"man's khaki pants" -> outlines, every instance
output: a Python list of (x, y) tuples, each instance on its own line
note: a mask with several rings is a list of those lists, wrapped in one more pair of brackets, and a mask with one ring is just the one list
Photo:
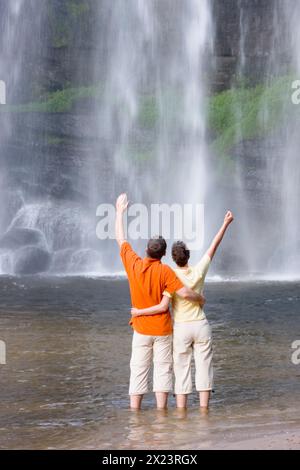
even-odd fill
[(149, 336), (140, 334), (134, 330), (132, 345), (132, 354), (130, 364), (131, 371), (129, 393), (131, 395), (142, 395), (148, 392), (148, 380), (151, 367), (153, 360), (153, 392), (172, 392), (172, 335), (162, 336)]

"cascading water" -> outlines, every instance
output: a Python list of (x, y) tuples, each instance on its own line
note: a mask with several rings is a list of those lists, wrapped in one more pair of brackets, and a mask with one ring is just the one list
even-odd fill
[[(280, 278), (299, 277), (300, 269), (300, 224), (299, 209), (300, 191), (299, 187), (300, 175), (300, 168), (298, 155), (300, 142), (298, 129), (299, 125), (299, 113), (296, 105), (291, 104), (292, 90), (292, 82), (300, 76), (300, 36), (299, 32), (300, 10), (299, 2), (288, 0), (284, 2), (276, 1), (273, 19), (273, 40), (268, 65), (268, 74), (270, 78), (265, 83), (270, 86), (273, 78), (284, 74), (288, 77), (281, 87), (286, 89), (285, 109), (283, 109), (282, 125), (277, 135), (273, 135), (270, 139), (273, 150), (266, 159), (270, 185), (273, 189), (273, 201), (276, 205), (272, 207), (274, 226), (273, 248), (274, 252), (267, 267), (267, 271)], [(270, 111), (264, 102), (262, 106), (263, 116)]]
[[(35, 0), (13, 0), (0, 2), (1, 20), (1, 29), (0, 78), (5, 81), (7, 90), (7, 104), (1, 108), (1, 127), (0, 134), (1, 156), (1, 209), (0, 272), (7, 273), (27, 274), (50, 271), (60, 272), (79, 271), (86, 269), (94, 269), (99, 266), (100, 255), (85, 244), (93, 227), (87, 209), (77, 201), (80, 189), (79, 181), (85, 179), (75, 174), (68, 150), (61, 144), (61, 150), (57, 149), (56, 140), (63, 142), (63, 133), (58, 137), (53, 133), (59, 126), (59, 115), (44, 113), (29, 103), (46, 99), (43, 71), (47, 71), (49, 31), (54, 27), (50, 22), (53, 11), (48, 3)], [(71, 128), (72, 133), (80, 132), (80, 128), (74, 123)], [(59, 3), (52, 8), (59, 8)]]
[[(238, 143), (233, 151), (235, 157), (234, 170), (232, 175), (236, 201), (227, 196), (236, 213), (240, 226), (239, 233), (236, 238), (239, 256), (245, 271), (249, 273), (277, 277), (299, 276), (299, 211), (298, 207), (299, 195), (298, 183), (299, 179), (299, 165), (297, 161), (297, 152), (299, 141), (290, 105), (292, 78), (299, 74), (298, 31), (297, 25), (300, 18), (300, 7), (294, 0), (283, 2), (274, 0), (270, 11), (270, 4), (261, 4), (259, 14), (248, 0), (239, 0), (238, 7), (240, 30), (239, 47), (235, 82), (233, 83), (232, 110), (235, 122), (235, 139)], [(245, 139), (243, 135), (248, 124), (243, 114), (245, 107), (243, 100), (247, 99), (247, 90), (256, 88), (259, 99), (259, 110), (257, 121), (261, 130), (261, 137)], [(274, 113), (274, 104), (279, 101), (276, 113), (281, 116), (280, 124), (264, 133), (263, 129), (268, 129)], [(259, 35), (260, 25), (268, 23), (271, 27), (268, 35)], [(264, 56), (260, 57), (258, 51), (264, 51)], [(254, 91), (252, 99), (256, 99)]]
[[(100, 29), (98, 42), (106, 44), (108, 58), (105, 73), (104, 99), (99, 110), (100, 131), (113, 161), (114, 173), (112, 188), (117, 193), (120, 189), (128, 191), (133, 201), (147, 204), (154, 203), (186, 203), (195, 204), (204, 202), (205, 186), (207, 182), (205, 164), (207, 151), (205, 140), (206, 126), (205, 103), (208, 75), (208, 58), (211, 58), (213, 37), (210, 6), (208, 1), (190, 0), (186, 2), (166, 0), (162, 2), (145, 0), (124, 2), (120, 0), (112, 3), (104, 1), (99, 4), (99, 16), (109, 26)], [(102, 196), (97, 193), (98, 203)]]
[[(24, 0), (13, 0), (12, 2), (0, 2), (1, 25), (0, 58), (0, 76), (4, 83), (7, 93), (6, 102), (18, 102), (22, 81), (27, 79), (22, 76), (25, 50), (26, 44), (25, 38), (26, 34), (24, 30)], [(3, 149), (9, 142), (13, 132), (13, 125), (9, 116), (8, 118), (1, 122), (0, 138), (1, 152), (2, 156), (1, 163), (1, 179), (0, 196), (1, 200), (0, 219), (0, 224), (1, 234), (5, 229), (12, 216), (24, 203), (22, 194), (11, 189), (8, 181), (9, 177), (6, 163), (3, 157)], [(11, 270), (9, 254), (5, 248), (0, 250), (0, 272), (5, 272)], [(20, 42), (20, 36), (24, 35), (24, 41)]]
[[(18, 11), (20, 8), (22, 1), (14, 2), (14, 8), (9, 11), (7, 17), (5, 18), (4, 11), (4, 5), (1, 5), (1, 16), (2, 22), (1, 27), (3, 41), (2, 39), (1, 43), (0, 66), (0, 70), (2, 85), (2, 90), (6, 89), (5, 90), (5, 96), (4, 102), (6, 102), (6, 91), (7, 75), (4, 76), (4, 70), (6, 71), (9, 67), (6, 57), (11, 56), (11, 52), (7, 51), (9, 45), (12, 46), (12, 29), (14, 29), (10, 23), (15, 23), (15, 19), (18, 18)], [(3, 165), (1, 165), (1, 186), (0, 195), (2, 202), (4, 194), (2, 189), (5, 181), (5, 176)], [(1, 144), (4, 142), (9, 133), (9, 125), (8, 125), (1, 129)], [(7, 262), (7, 257), (5, 252), (0, 252), (0, 272), (4, 271), (3, 270), (3, 266)], [(5, 216), (3, 208), (3, 204), (1, 204), (0, 214), (1, 226), (1, 232), (2, 230), (2, 226), (4, 225), (3, 220)], [(15, 79), (16, 75), (18, 75), (18, 70), (10, 64), (12, 70), (10, 75), (11, 79)], [(4, 44), (8, 44), (7, 45), (4, 51)], [(6, 56), (4, 56), (4, 52), (6, 52)], [(3, 21), (4, 17), (6, 21)], [(3, 107), (2, 100), (1, 102)]]
[[(233, 121), (225, 139), (234, 137), (221, 158), (209, 142), (216, 137), (208, 126), (208, 109), (211, 104), (210, 92), (214, 91), (215, 33), (223, 19), (215, 16), (214, 7), (225, 8), (222, 0), (145, 0), (53, 1), (52, 5), (36, 0), (0, 0), (0, 80), (6, 81), (8, 105), (0, 108), (1, 179), (0, 242), (1, 273), (59, 272), (63, 273), (116, 271), (120, 269), (114, 241), (97, 239), (95, 231), (97, 222), (95, 215), (98, 204), (112, 203), (119, 192), (127, 191), (131, 200), (140, 203), (197, 204), (205, 202), (205, 226), (208, 238), (215, 232), (217, 222), (227, 208), (232, 208), (237, 215), (237, 224), (225, 241), (218, 260), (225, 273), (299, 274), (299, 188), (298, 140), (296, 124), (285, 109), (276, 108), (283, 116), (280, 127), (254, 138), (247, 130), (252, 124), (251, 110), (245, 121), (243, 100), (258, 83), (266, 92), (260, 92), (259, 122), (263, 130), (268, 128), (273, 110), (268, 98), (278, 77), (300, 74), (298, 21), (300, 17), (300, 6), (293, 0), (254, 3), (249, 0), (231, 0), (233, 21), (237, 21), (237, 32), (228, 35), (224, 25), (225, 57), (236, 57), (236, 71), (228, 73), (232, 96), (227, 119)], [(264, 25), (268, 25), (267, 34), (263, 34)]]
[[(148, 175), (144, 170), (142, 185), (153, 199), (153, 171), (157, 176), (160, 171), (176, 172), (178, 177), (181, 173), (179, 169), (182, 160), (177, 146), (184, 136), (183, 150), (185, 154), (184, 165), (188, 174), (194, 175), (195, 153), (197, 154), (197, 166), (205, 159), (201, 155), (205, 132), (204, 99), (204, 60), (211, 51), (212, 34), (209, 2), (191, 0), (184, 5), (180, 2), (167, 0), (162, 3), (150, 0), (130, 1), (125, 3), (120, 0), (113, 3), (105, 1), (99, 3), (99, 15), (109, 26), (103, 31), (98, 40), (106, 45), (109, 58), (106, 63), (104, 91), (104, 99), (99, 111), (100, 129), (102, 136), (110, 145), (116, 173), (120, 173), (136, 196), (140, 196), (145, 191), (134, 182), (138, 173), (148, 165), (155, 169)], [(170, 177), (170, 189), (176, 185)], [(160, 190), (166, 186), (158, 182)], [(180, 123), (174, 119), (180, 115)], [(189, 178), (184, 176), (183, 183)], [(129, 183), (135, 183), (133, 189)], [(168, 174), (163, 175), (168, 179)], [(175, 147), (177, 152), (173, 153)]]
[[(116, 194), (122, 190), (128, 191), (132, 200), (149, 204), (153, 202), (203, 203), (205, 181), (205, 81), (209, 78), (205, 66), (211, 53), (212, 31), (209, 2), (190, 0), (184, 4), (180, 1), (131, 0), (101, 1), (97, 5), (87, 2), (92, 17), (93, 11), (98, 25), (93, 40), (97, 46), (92, 57), (94, 71), (91, 82), (97, 85), (100, 96), (96, 106), (86, 112), (78, 109), (78, 124), (72, 120), (74, 138), (82, 135), (83, 140), (94, 135), (94, 143), (86, 145), (85, 160), (77, 169), (78, 184), (69, 167), (65, 170), (58, 158), (66, 158), (64, 154), (51, 155), (52, 128), (59, 127), (54, 121), (57, 117), (29, 111), (21, 116), (26, 125), (22, 132), (31, 145), (25, 151), (16, 172), (21, 183), (18, 202), (11, 215), (5, 210), (1, 225), (3, 237), (0, 243), (5, 262), (2, 268), (3, 272), (32, 272), (45, 270), (69, 272), (114, 270), (115, 255), (110, 242), (97, 240), (95, 234), (95, 211), (99, 203), (113, 202)], [(6, 57), (13, 63), (15, 81), (8, 80), (9, 88), (13, 90), (21, 86), (24, 75), (25, 48), (33, 35), (42, 30), (50, 15), (40, 2), (33, 0), (25, 5), (21, 0), (15, 0), (3, 12), (2, 44), (7, 44)], [(13, 117), (8, 142), (12, 141), (12, 134), (19, 132), (19, 121)], [(31, 134), (31, 127), (38, 128), (43, 137), (36, 142)], [(8, 161), (6, 147), (3, 169), (12, 174), (12, 169)], [(72, 17), (80, 12), (66, 3), (66, 13)], [(42, 47), (47, 48), (48, 35), (40, 40)], [(34, 29), (31, 21), (30, 8), (35, 10)], [(14, 54), (15, 44), (23, 44), (18, 54)], [(9, 62), (2, 62), (2, 70), (9, 68)], [(68, 173), (61, 183), (61, 169)], [(66, 39), (60, 36), (54, 40), (59, 43)], [(77, 59), (80, 69), (83, 55)], [(42, 77), (37, 76), (35, 81), (40, 82)], [(64, 133), (58, 140), (64, 141)], [(13, 11), (14, 21), (9, 18)], [(70, 178), (72, 191), (68, 187)], [(69, 123), (70, 114), (65, 116)], [(2, 143), (5, 137), (1, 131)]]
[[(293, 112), (292, 116), (287, 116), (286, 134), (286, 138), (282, 154), (282, 169), (280, 169), (280, 198), (282, 202), (280, 217), (281, 223), (281, 230), (280, 237), (282, 244), (279, 258), (281, 263), (283, 277), (290, 275), (299, 277), (300, 269), (300, 212), (299, 208), (300, 194), (300, 173), (299, 150), (300, 145), (299, 130), (299, 118)], [(292, 62), (291, 73), (298, 81), (300, 76), (300, 33), (299, 29), (300, 15), (300, 3), (290, 0), (283, 4), (285, 21), (288, 26), (287, 49), (291, 48), (291, 56)], [(280, 21), (280, 17), (277, 17), (277, 28)], [(279, 41), (283, 39), (278, 38)]]

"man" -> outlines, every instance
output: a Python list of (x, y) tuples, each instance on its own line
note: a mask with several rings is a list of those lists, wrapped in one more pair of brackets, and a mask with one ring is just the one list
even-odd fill
[[(169, 310), (163, 310), (152, 316), (140, 316), (132, 319), (130, 323), (134, 331), (130, 367), (131, 371), (129, 392), (130, 396), (130, 405), (132, 409), (140, 409), (144, 394), (148, 392), (148, 378), (152, 360), (154, 365), (153, 376), (153, 390), (156, 395), (157, 409), (167, 408), (168, 394), (172, 389), (172, 322)], [(164, 290), (171, 295), (175, 293), (185, 299), (203, 306), (205, 302), (203, 296), (186, 287), (184, 287), (170, 267), (161, 263), (161, 259), (166, 253), (167, 246), (165, 240), (161, 237), (150, 239), (147, 245), (147, 255), (143, 260), (135, 253), (125, 238), (123, 223), (123, 215), (127, 209), (128, 203), (126, 193), (118, 197), (116, 204), (116, 239), (119, 245), (121, 258), (128, 276), (132, 304), (137, 308), (147, 308), (158, 304), (161, 300)]]

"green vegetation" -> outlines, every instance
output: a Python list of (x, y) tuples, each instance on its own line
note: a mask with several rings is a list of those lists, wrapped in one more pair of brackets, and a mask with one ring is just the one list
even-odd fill
[[(221, 156), (228, 167), (230, 160), (230, 150), (233, 146), (241, 141), (258, 137), (263, 137), (274, 131), (289, 117), (299, 117), (298, 107), (292, 104), (291, 99), (293, 77), (288, 76), (275, 79), (267, 85), (259, 85), (252, 87), (245, 81), (240, 81), (236, 87), (218, 94), (214, 95), (207, 99), (208, 128), (212, 137), (212, 147)], [(180, 125), (180, 117), (183, 104), (179, 93), (169, 91), (163, 95), (161, 105), (164, 110), (164, 114), (170, 127)], [(160, 108), (155, 97), (150, 96), (141, 98), (139, 117), (139, 124), (145, 128), (154, 128), (160, 114)]]
[(89, 12), (89, 4), (84, 1), (78, 0), (77, 1), (73, 0), (69, 0), (67, 3), (67, 9), (70, 14), (75, 18), (77, 18)]
[(127, 153), (133, 163), (145, 163), (148, 161), (152, 161), (154, 160), (154, 156), (155, 154), (153, 149), (139, 150), (140, 149), (130, 148)]
[(141, 127), (148, 128), (154, 128), (159, 118), (159, 110), (157, 104), (156, 98), (154, 96), (150, 95), (151, 96), (146, 96), (142, 98), (140, 103), (138, 120)]
[(0, 108), (1, 112), (34, 112), (57, 113), (70, 112), (75, 103), (88, 98), (98, 99), (102, 92), (101, 86), (94, 86), (86, 87), (70, 88), (54, 92), (47, 95), (45, 100), (40, 102), (35, 102), (22, 105), (7, 105)]
[[(212, 96), (207, 99), (208, 121), (208, 127), (211, 137), (211, 144), (215, 152), (221, 157), (219, 164), (231, 171), (232, 163), (230, 151), (234, 145), (244, 140), (263, 137), (274, 131), (284, 124), (284, 120), (291, 119), (300, 119), (299, 107), (292, 104), (291, 99), (293, 77), (286, 76), (275, 80), (268, 85), (258, 85), (254, 87), (249, 87), (244, 83), (240, 83), (234, 88)], [(0, 113), (13, 112), (67, 113), (73, 110), (75, 105), (80, 105), (80, 100), (102, 101), (104, 97), (103, 84), (84, 87), (72, 87), (46, 94), (43, 100), (22, 105), (8, 106), (0, 106)], [(137, 121), (140, 128), (147, 130), (155, 129), (163, 109), (164, 125), (171, 129), (180, 127), (183, 104), (180, 93), (168, 89), (159, 99), (153, 94), (144, 95), (140, 96)], [(153, 150), (142, 147), (132, 152), (132, 158), (137, 161), (146, 161), (152, 158)], [(117, 108), (126, 104), (119, 105), (116, 97), (104, 96), (109, 101)], [(60, 143), (50, 140), (52, 145)]]
[(66, 141), (66, 139), (64, 138), (52, 135), (48, 135), (46, 138), (46, 142), (48, 146), (58, 146), (64, 144)]
[(276, 80), (268, 85), (261, 85), (251, 88), (235, 88), (213, 96), (210, 98), (209, 107), (209, 116), (208, 125), (210, 130), (214, 133), (215, 139), (213, 145), (214, 149), (220, 154), (224, 156), (236, 144), (243, 140), (259, 137), (264, 137), (277, 128), (283, 121), (286, 117), (297, 113), (297, 107), (291, 103), (291, 85), (293, 78), (289, 77), (285, 77)]

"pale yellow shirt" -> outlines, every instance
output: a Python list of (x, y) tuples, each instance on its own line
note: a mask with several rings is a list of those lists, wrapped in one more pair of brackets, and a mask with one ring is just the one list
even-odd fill
[[(211, 261), (210, 257), (206, 254), (202, 258), (199, 263), (192, 267), (185, 268), (178, 268), (174, 269), (177, 276), (185, 286), (190, 288), (197, 293), (202, 294), (206, 275), (208, 271)], [(206, 318), (205, 314), (200, 305), (186, 300), (182, 298), (175, 293), (172, 297), (172, 305), (174, 320), (176, 322), (185, 322), (198, 321)], [(166, 291), (164, 295), (171, 297)]]

